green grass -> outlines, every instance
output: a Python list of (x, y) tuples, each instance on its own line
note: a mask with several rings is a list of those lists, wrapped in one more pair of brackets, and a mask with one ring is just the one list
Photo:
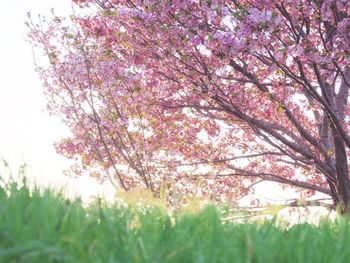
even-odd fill
[(27, 187), (19, 188), (13, 185), (5, 189), (0, 188), (0, 263), (28, 262), (35, 263), (46, 262), (109, 263), (116, 262), (135, 263), (157, 262), (161, 263), (170, 262), (184, 263), (188, 262), (203, 263), (226, 262), (261, 263), (350, 262), (350, 239), (349, 224), (347, 220), (339, 220), (333, 223), (323, 222), (318, 227), (306, 224), (296, 225), (287, 230), (277, 226), (274, 220), (261, 223), (247, 223), (243, 224), (223, 223), (215, 208), (209, 207), (194, 215), (179, 215), (171, 219), (155, 208), (142, 211), (119, 207), (112, 207), (99, 203), (84, 208), (79, 200), (69, 201), (57, 194), (47, 191), (41, 193), (37, 190), (29, 191)]

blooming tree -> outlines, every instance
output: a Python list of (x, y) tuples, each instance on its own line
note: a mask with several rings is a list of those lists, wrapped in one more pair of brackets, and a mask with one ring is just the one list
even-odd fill
[(166, 185), (172, 185), (176, 191), (198, 194), (209, 194), (225, 198), (234, 198), (247, 194), (251, 186), (262, 181), (271, 181), (295, 188), (309, 196), (319, 192), (330, 196), (342, 213), (349, 212), (350, 188), (348, 160), (350, 144), (349, 128), (350, 34), (350, 3), (346, 0), (251, 0), (184, 0), (156, 1), (152, 0), (75, 0), (74, 2), (89, 12), (73, 16), (69, 27), (59, 18), (37, 24), (29, 22), (33, 44), (39, 46), (49, 58), (50, 64), (37, 68), (44, 82), (51, 110), (61, 115), (72, 131), (72, 136), (58, 144), (58, 150), (69, 157), (80, 157), (81, 168), (103, 167), (121, 188), (127, 189), (140, 184), (157, 193)]

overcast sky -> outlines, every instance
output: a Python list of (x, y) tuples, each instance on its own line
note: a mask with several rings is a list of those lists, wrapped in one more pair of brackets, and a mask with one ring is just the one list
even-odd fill
[(68, 131), (58, 119), (49, 117), (45, 110), (45, 99), (42, 92), (41, 82), (34, 70), (33, 59), (30, 45), (24, 40), (28, 30), (24, 24), (28, 12), (31, 12), (34, 19), (37, 14), (50, 15), (53, 7), (57, 15), (68, 15), (72, 13), (71, 0), (37, 0), (33, 1), (23, 0), (12, 0), (5, 3), (0, 10), (0, 74), (1, 78), (0, 87), (0, 158), (6, 159), (10, 164), (14, 172), (20, 164), (27, 163), (29, 167), (28, 176), (41, 184), (48, 185), (71, 186), (86, 195), (93, 193), (100, 187), (92, 182), (91, 178), (80, 178), (77, 182), (73, 182), (62, 174), (62, 170), (68, 169), (68, 162), (61, 156), (56, 154), (53, 143), (68, 134)]

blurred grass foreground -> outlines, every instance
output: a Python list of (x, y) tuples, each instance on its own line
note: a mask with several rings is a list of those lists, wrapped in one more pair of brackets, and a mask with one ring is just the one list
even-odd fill
[(3, 184), (0, 189), (0, 263), (26, 262), (35, 263), (45, 262), (104, 263), (130, 263), (165, 262), (188, 263), (240, 262), (244, 263), (255, 262), (269, 263), (325, 262), (350, 262), (350, 240), (349, 221), (345, 218), (332, 221), (322, 221), (318, 226), (307, 224), (299, 224), (286, 228), (278, 225), (276, 219), (252, 223), (235, 223), (221, 220), (220, 212), (213, 206), (209, 206), (195, 213), (174, 213), (171, 217), (155, 206), (140, 209), (127, 205), (107, 204), (100, 200), (87, 206), (83, 205), (79, 199), (69, 200), (61, 195), (48, 190), (30, 189), (25, 182), (21, 184)]

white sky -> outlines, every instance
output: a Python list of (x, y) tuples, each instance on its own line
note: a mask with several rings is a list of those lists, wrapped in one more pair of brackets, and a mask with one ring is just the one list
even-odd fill
[[(76, 180), (70, 179), (62, 174), (62, 170), (68, 168), (68, 161), (56, 153), (54, 148), (53, 143), (68, 134), (68, 130), (61, 123), (59, 119), (51, 117), (45, 112), (45, 99), (42, 93), (41, 83), (34, 69), (31, 47), (25, 40), (27, 28), (24, 24), (29, 10), (34, 18), (39, 14), (50, 16), (52, 7), (57, 15), (71, 15), (71, 0), (37, 0), (33, 1), (23, 0), (6, 1), (0, 10), (0, 75), (1, 79), (0, 90), (0, 157), (7, 160), (15, 173), (19, 165), (25, 163), (29, 166), (27, 176), (41, 184), (68, 188), (68, 192), (75, 191), (81, 193), (87, 198), (90, 194), (94, 194), (102, 189), (100, 185), (96, 184), (91, 178), (80, 178)], [(0, 170), (0, 175), (5, 173)]]

